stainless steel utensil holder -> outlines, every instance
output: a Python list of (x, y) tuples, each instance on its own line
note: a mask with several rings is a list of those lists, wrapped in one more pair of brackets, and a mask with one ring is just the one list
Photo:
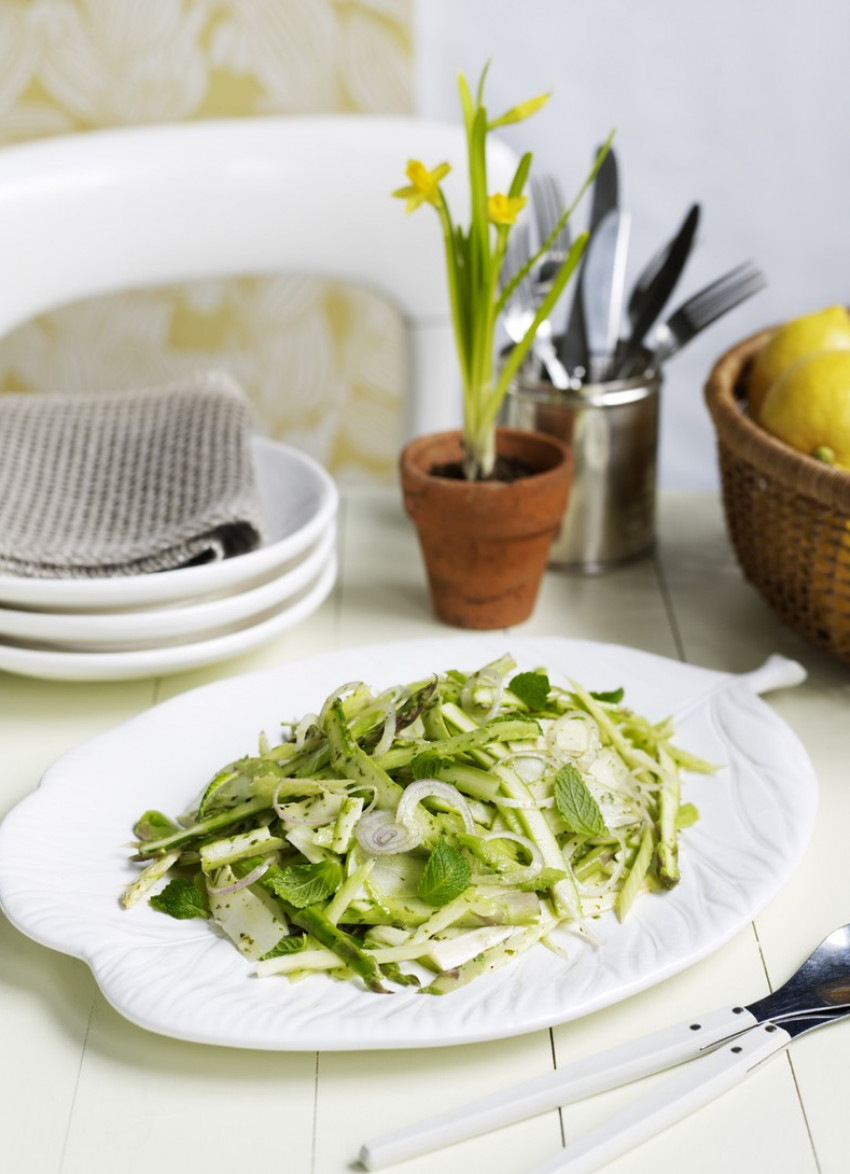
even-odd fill
[(571, 392), (556, 391), (550, 383), (539, 380), (527, 364), (509, 390), (503, 411), (503, 420), (508, 426), (552, 434), (571, 446), (574, 458), (574, 480), (568, 505), (559, 533), (551, 546), (550, 565), (589, 574), (597, 573), (649, 554), (654, 546), (660, 375), (650, 372), (640, 378), (586, 386)]

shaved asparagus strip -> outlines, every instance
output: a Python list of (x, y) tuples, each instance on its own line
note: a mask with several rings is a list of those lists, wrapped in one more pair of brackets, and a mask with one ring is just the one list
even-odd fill
[(680, 878), (678, 859), (678, 840), (677, 821), (680, 804), (681, 788), (679, 776), (674, 770), (672, 760), (662, 749), (659, 754), (662, 771), (662, 783), (659, 796), (658, 842), (658, 874), (662, 884), (669, 888), (675, 885)]
[(181, 854), (179, 850), (173, 850), (158, 858), (143, 871), (136, 880), (127, 887), (122, 897), (122, 904), (124, 908), (129, 908), (140, 900), (143, 896), (148, 895), (159, 882), (177, 862)]
[(644, 834), (634, 861), (617, 898), (616, 908), (619, 919), (624, 919), (640, 891), (643, 882), (651, 862), (655, 845), (655, 838), (651, 829), (647, 829)]

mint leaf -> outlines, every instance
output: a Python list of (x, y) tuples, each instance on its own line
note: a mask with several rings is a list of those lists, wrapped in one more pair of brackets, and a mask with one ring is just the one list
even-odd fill
[[(520, 740), (535, 737), (540, 731), (540, 726), (537, 719), (527, 714), (513, 712), (498, 714), (477, 729), (483, 731), (496, 731), (495, 737), (504, 740)], [(505, 735), (505, 727), (508, 727), (509, 734)]]
[(208, 902), (205, 891), (200, 887), (203, 883), (203, 879), (175, 878), (159, 893), (150, 898), (150, 905), (155, 909), (177, 919), (189, 919), (197, 917), (209, 918)]
[(297, 935), (293, 934), (283, 936), (273, 948), (260, 957), (259, 961), (267, 960), (281, 956), (299, 952), (305, 949), (306, 945), (306, 935), (301, 934)]
[(624, 694), (624, 688), (620, 686), (617, 690), (597, 692), (591, 691), (590, 696), (601, 702), (613, 704), (618, 704), (623, 700)]
[(177, 824), (161, 812), (154, 810), (149, 810), (143, 814), (134, 826), (134, 833), (140, 841), (151, 841), (166, 837), (180, 830)]
[(576, 767), (568, 763), (559, 771), (555, 779), (554, 792), (557, 810), (572, 831), (587, 836), (602, 835), (606, 830), (604, 819), (596, 802)]
[(440, 769), (447, 765), (449, 760), (442, 757), (435, 751), (423, 751), (415, 756), (411, 763), (411, 768), (413, 779), (438, 778)]
[(698, 810), (692, 803), (685, 803), (679, 807), (676, 818), (676, 826), (677, 830), (682, 830), (697, 822), (700, 818)]
[(291, 865), (282, 869), (270, 868), (262, 878), (262, 884), (291, 905), (300, 909), (319, 903), (331, 897), (342, 882), (342, 870), (338, 863), (329, 860), (324, 862), (300, 865)]
[(417, 887), (418, 896), (427, 903), (437, 907), (445, 905), (465, 891), (471, 881), (471, 869), (469, 863), (461, 852), (444, 841), (438, 841), (426, 863)]
[(509, 690), (533, 712), (544, 709), (550, 689), (550, 682), (548, 677), (545, 673), (531, 672), (524, 672), (516, 675), (511, 679), (508, 686)]

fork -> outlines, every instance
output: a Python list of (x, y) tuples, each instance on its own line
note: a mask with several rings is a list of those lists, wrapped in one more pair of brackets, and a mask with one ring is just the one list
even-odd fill
[(685, 266), (691, 252), (701, 213), (700, 204), (693, 204), (677, 233), (651, 259), (637, 279), (628, 302), (627, 311), (630, 333), (618, 357), (618, 370), (628, 369), (639, 351), (646, 335), (662, 311)]
[(723, 315), (750, 297), (764, 289), (767, 283), (764, 274), (752, 263), (744, 263), (721, 277), (688, 299), (665, 321), (656, 328), (650, 347), (653, 367), (658, 367), (685, 346), (699, 333)]
[[(512, 292), (504, 308), (502, 319), (506, 333), (513, 343), (517, 344), (523, 339), (535, 316), (541, 302), (547, 291), (546, 285), (533, 278), (530, 271), (521, 279)], [(547, 318), (538, 325), (531, 351), (540, 362), (554, 387), (560, 390), (568, 390), (571, 385), (570, 377), (558, 358), (552, 338), (551, 323)], [(515, 227), (509, 238), (500, 276), (503, 289), (515, 278), (531, 256), (529, 227), (526, 223)]]
[[(533, 178), (531, 184), (532, 202), (540, 245), (542, 246), (555, 229), (566, 205), (563, 191), (557, 178), (548, 172)], [(569, 253), (573, 237), (567, 220), (557, 234), (549, 248), (535, 276), (535, 281), (547, 288)]]
[(738, 1084), (760, 1064), (787, 1047), (799, 1035), (850, 1016), (847, 998), (850, 969), (850, 927), (848, 923), (829, 934), (785, 983), (761, 1000), (704, 1013), (593, 1057), (577, 1061), (506, 1090), (488, 1094), (478, 1100), (366, 1143), (360, 1151), (360, 1162), (370, 1171), (441, 1147), (629, 1083), (672, 1067), (675, 1073), (669, 1082), (651, 1090), (608, 1122), (581, 1136), (534, 1170), (534, 1174), (588, 1174)]

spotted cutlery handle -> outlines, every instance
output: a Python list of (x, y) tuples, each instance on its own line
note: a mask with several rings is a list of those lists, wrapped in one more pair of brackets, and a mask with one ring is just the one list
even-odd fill
[(672, 1026), (499, 1092), (364, 1144), (358, 1157), (367, 1170), (375, 1170), (539, 1114), (665, 1069), (679, 1063), (756, 1024), (756, 1018), (743, 1007), (721, 1009)]
[(670, 1126), (738, 1084), (758, 1065), (786, 1047), (792, 1038), (781, 1027), (768, 1023), (759, 1026), (696, 1061), (681, 1068), (668, 1081), (596, 1129), (589, 1132), (548, 1161), (534, 1168), (529, 1174), (589, 1174)]

